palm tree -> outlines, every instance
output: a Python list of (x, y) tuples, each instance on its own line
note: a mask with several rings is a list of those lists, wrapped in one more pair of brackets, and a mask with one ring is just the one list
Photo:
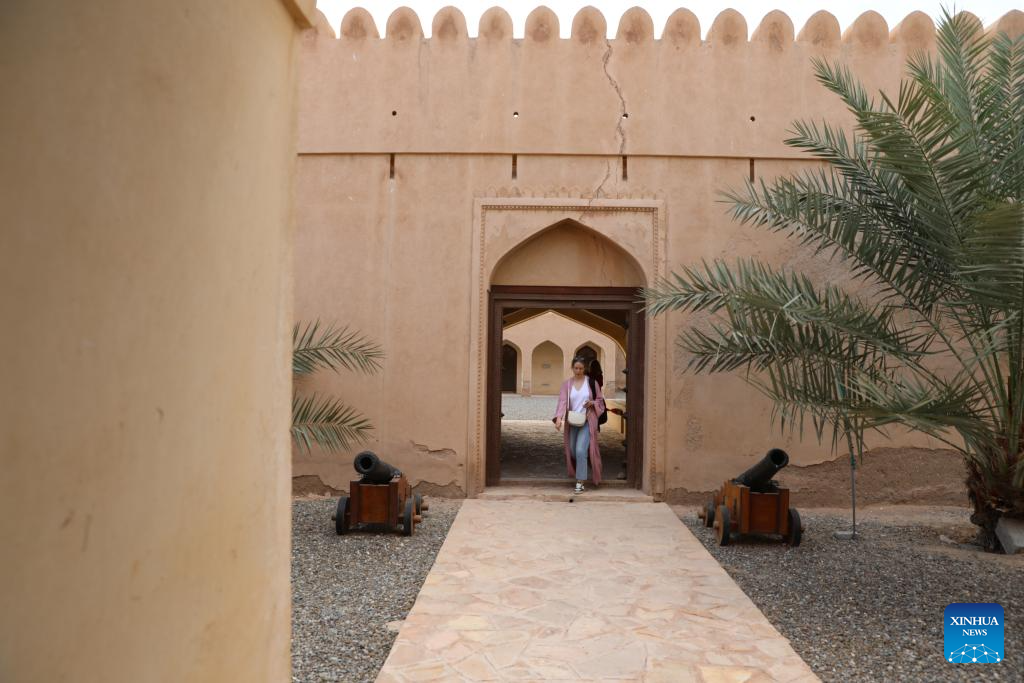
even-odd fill
[(649, 312), (698, 311), (715, 314), (713, 324), (684, 329), (677, 342), (690, 356), (689, 367), (696, 372), (746, 371), (746, 380), (773, 400), (773, 422), (802, 435), (806, 419), (819, 440), (830, 430), (833, 447), (849, 438), (852, 451), (863, 449), (864, 432), (898, 424), (929, 435), (958, 451), (966, 459), (967, 489), (980, 539), (990, 550), (999, 547), (993, 531), (999, 516), (1024, 517), (1024, 121), (1024, 39), (985, 35), (974, 18), (946, 13), (939, 24), (936, 55), (913, 56), (897, 95), (872, 98), (845, 66), (815, 60), (817, 80), (841, 98), (857, 122), (852, 133), (826, 123), (797, 122), (786, 144), (826, 163), (813, 170), (725, 193), (736, 221), (780, 233), (848, 267), (853, 288), (834, 283), (817, 284), (803, 274), (776, 269), (755, 260), (714, 261), (683, 268), (645, 292)]
[[(318, 320), (304, 325), (296, 324), (293, 329), (293, 373), (298, 376), (310, 374), (322, 368), (338, 371), (342, 368), (372, 374), (380, 369), (383, 353), (380, 347), (356, 332), (330, 325), (322, 330)], [(373, 425), (358, 412), (335, 397), (314, 395), (305, 396), (293, 395), (291, 432), (294, 442), (308, 453), (313, 444), (331, 451), (347, 451), (355, 444), (366, 440)]]

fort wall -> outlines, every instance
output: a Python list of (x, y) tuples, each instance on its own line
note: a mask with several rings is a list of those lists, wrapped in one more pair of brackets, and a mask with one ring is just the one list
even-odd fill
[[(822, 281), (847, 279), (843, 266), (813, 257), (789, 241), (731, 222), (719, 194), (751, 177), (766, 179), (810, 168), (813, 163), (782, 144), (794, 119), (850, 123), (839, 100), (815, 81), (813, 59), (845, 63), (871, 92), (896, 90), (909, 54), (936, 47), (932, 19), (916, 11), (891, 29), (879, 15), (868, 11), (843, 32), (828, 12), (818, 12), (798, 31), (780, 11), (767, 14), (750, 36), (745, 18), (728, 9), (704, 32), (690, 11), (676, 11), (657, 40), (648, 14), (635, 7), (620, 18), (615, 38), (606, 39), (606, 18), (587, 7), (573, 19), (571, 38), (560, 39), (555, 14), (542, 6), (529, 15), (524, 37), (514, 39), (508, 14), (496, 7), (482, 17), (477, 38), (470, 38), (461, 12), (447, 7), (434, 16), (432, 37), (424, 40), (419, 19), (408, 9), (396, 10), (381, 31), (361, 8), (349, 11), (336, 34), (323, 20), (303, 38), (301, 58), (296, 264), (296, 317), (338, 318), (381, 340), (388, 355), (383, 373), (374, 377), (324, 376), (310, 378), (310, 388), (339, 393), (363, 410), (378, 426), (374, 446), (422, 481), (472, 495), (482, 487), (482, 352), (487, 289), (494, 281), (496, 259), (519, 239), (568, 217), (582, 225), (578, 247), (569, 241), (557, 249), (569, 264), (596, 234), (622, 248), (630, 264), (597, 273), (545, 265), (530, 276), (555, 285), (612, 285), (633, 266), (647, 285), (682, 264), (720, 257), (756, 256), (776, 265), (799, 269)], [(770, 406), (734, 375), (698, 376), (682, 373), (687, 361), (673, 346), (677, 331), (700, 318), (674, 314), (649, 321), (645, 488), (659, 497), (710, 489), (776, 444), (789, 449), (797, 466), (832, 458), (827, 446), (781, 438), (770, 428)], [(295, 455), (295, 475), (314, 474), (340, 489), (349, 478), (349, 458)], [(989, 29), (1024, 32), (1024, 13), (1011, 11)], [(897, 444), (936, 447), (928, 438), (895, 435)], [(489, 206), (504, 207), (500, 220), (486, 218)], [(544, 203), (545, 211), (526, 210), (531, 204)]]

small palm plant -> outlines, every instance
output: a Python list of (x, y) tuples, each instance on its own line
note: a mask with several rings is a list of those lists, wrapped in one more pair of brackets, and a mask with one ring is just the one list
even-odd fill
[[(319, 369), (339, 370), (343, 369), (373, 374), (380, 369), (383, 353), (380, 347), (356, 332), (330, 325), (322, 329), (318, 320), (304, 325), (297, 323), (293, 329), (293, 373), (298, 376), (310, 374)], [(313, 445), (335, 452), (348, 450), (354, 445), (365, 441), (373, 428), (370, 422), (358, 412), (335, 397), (314, 394), (306, 396), (293, 395), (291, 432), (294, 442), (308, 453)]]
[(755, 260), (716, 261), (684, 269), (645, 292), (649, 312), (686, 311), (718, 314), (713, 324), (683, 330), (678, 341), (696, 372), (746, 371), (747, 380), (774, 401), (773, 421), (802, 434), (806, 417), (819, 439), (830, 429), (833, 447), (849, 438), (852, 451), (863, 449), (863, 433), (897, 424), (930, 435), (960, 452), (966, 461), (968, 494), (982, 543), (997, 548), (993, 531), (999, 516), (1024, 517), (1024, 145), (1024, 39), (985, 35), (974, 19), (946, 14), (938, 26), (938, 54), (913, 56), (897, 95), (872, 98), (845, 67), (816, 60), (817, 80), (842, 99), (857, 123), (852, 134), (826, 123), (797, 122), (786, 144), (826, 163), (814, 170), (768, 182), (752, 183), (725, 195), (736, 221), (783, 234), (847, 266), (857, 292), (834, 282), (821, 285), (801, 274), (777, 270)]

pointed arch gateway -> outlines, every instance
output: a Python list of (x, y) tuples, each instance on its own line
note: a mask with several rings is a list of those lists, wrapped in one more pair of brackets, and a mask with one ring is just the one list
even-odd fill
[[(659, 237), (657, 229), (660, 207), (646, 207), (642, 211), (632, 203), (618, 207), (588, 207), (598, 221), (588, 221), (587, 210), (549, 222), (532, 221), (532, 228), (524, 218), (545, 218), (548, 206), (534, 207), (539, 215), (515, 213), (511, 224), (520, 230), (502, 230), (492, 244), (487, 244), (488, 227), (483, 228), (478, 246), (495, 248), (488, 256), (481, 253), (481, 285), (486, 288), (487, 314), (486, 357), (483, 454), (484, 483), (489, 487), (501, 483), (501, 426), (500, 359), (503, 324), (506, 316), (520, 316), (532, 309), (588, 314), (621, 331), (621, 336), (627, 340), (626, 363), (629, 369), (629, 427), (626, 431), (627, 481), (618, 483), (660, 494), (654, 474), (653, 440), (648, 433), (652, 420), (645, 408), (652, 395), (648, 388), (648, 351), (647, 322), (639, 304), (638, 290), (661, 273), (657, 261)], [(637, 244), (636, 218), (655, 224), (655, 229), (639, 233), (643, 239)], [(603, 225), (618, 212), (633, 220), (620, 221), (610, 230)], [(638, 252), (650, 255), (643, 263), (635, 256)], [(522, 237), (516, 243), (508, 239), (518, 231)]]

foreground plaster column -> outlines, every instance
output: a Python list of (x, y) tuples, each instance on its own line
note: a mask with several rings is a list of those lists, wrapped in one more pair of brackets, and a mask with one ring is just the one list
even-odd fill
[(289, 681), (289, 636), (291, 224), (291, 190), (294, 153), (296, 43), (314, 4), (270, 0), (255, 2), (39, 2), (16, 0), (0, 9), (0, 317), (0, 456), (0, 587), (0, 681)]

